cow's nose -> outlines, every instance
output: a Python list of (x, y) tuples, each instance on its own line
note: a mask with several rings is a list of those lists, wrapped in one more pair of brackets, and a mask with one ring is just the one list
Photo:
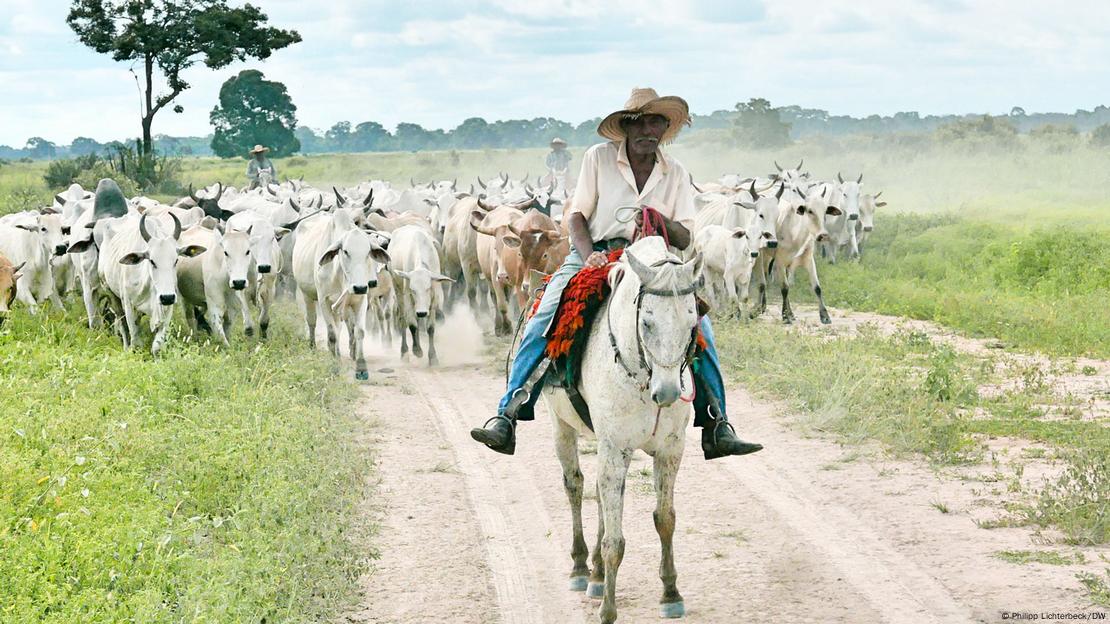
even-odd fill
[(849, 220), (854, 221), (858, 220), (859, 219), (859, 215), (855, 214), (850, 214), (848, 217)]
[(66, 254), (68, 247), (64, 244), (60, 244), (55, 246), (54, 252), (56, 256), (63, 256)]
[(828, 240), (829, 237), (827, 233), (822, 233), (818, 235), (816, 240), (820, 242), (824, 242), (824, 241)]
[(863, 231), (867, 232), (871, 232), (873, 230), (873, 226), (864, 226), (863, 229)]
[(176, 300), (176, 294), (163, 294), (159, 296), (159, 300), (162, 305), (166, 306), (173, 305)]
[(778, 240), (772, 240), (767, 243), (767, 247), (773, 249), (777, 248), (778, 244)]
[(419, 311), (415, 313), (418, 318), (424, 318), (428, 317), (429, 312), (425, 311)]
[(267, 274), (271, 272), (271, 265), (265, 264), (267, 265), (258, 265), (258, 269), (259, 273), (263, 274)]
[(378, 284), (378, 280), (370, 280), (366, 285), (370, 288), (376, 288)]
[(759, 254), (759, 252), (757, 251), (751, 251), (750, 254), (751, 258), (757, 258)]
[(246, 280), (240, 280), (232, 280), (231, 285), (234, 290), (242, 290), (246, 288)]
[(353, 290), (354, 294), (359, 295), (365, 295), (368, 291), (368, 287), (365, 285), (353, 285)]

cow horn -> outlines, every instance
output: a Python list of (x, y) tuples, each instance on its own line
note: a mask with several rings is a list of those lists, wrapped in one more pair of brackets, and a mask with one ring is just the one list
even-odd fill
[(337, 202), (337, 206), (341, 207), (344, 206), (346, 202), (335, 186), (333, 186), (333, 190), (336, 197)]
[(838, 172), (837, 176), (838, 182), (842, 183), (843, 185), (844, 181), (840, 172)]
[(780, 188), (776, 194), (776, 196), (775, 194), (776, 199), (781, 199), (782, 196), (785, 190), (785, 183), (781, 183)]
[(193, 186), (190, 182), (188, 193), (190, 199), (199, 205), (200, 201), (194, 193)]
[(826, 193), (827, 188), (823, 186), (822, 185), (822, 189), (820, 195), (821, 198), (824, 198)]
[(64, 206), (66, 203), (66, 199), (60, 194), (56, 194), (55, 197), (55, 201), (59, 203), (60, 205)]
[(410, 188), (415, 188), (416, 186), (416, 185), (413, 178), (410, 175)]
[(555, 183), (554, 179), (553, 179), (548, 188), (547, 193), (549, 196), (554, 192), (556, 184)]
[(863, 175), (861, 172), (857, 181), (857, 184), (862, 183)]
[(179, 240), (182, 230), (182, 226), (180, 221), (176, 215), (171, 212), (170, 215), (174, 222), (174, 231), (173, 236), (174, 240)]
[(755, 187), (755, 179), (753, 179), (750, 187), (748, 190), (754, 201), (758, 201), (759, 195)]
[(301, 177), (300, 175), (299, 181), (303, 183), (304, 181), (304, 175), (303, 173)]
[(529, 184), (525, 183), (525, 191), (530, 195), (535, 193), (535, 189)]
[(488, 187), (487, 186), (481, 179), (480, 176), (477, 176), (478, 185), (484, 190)]
[(804, 162), (804, 158), (801, 160), (800, 160), (796, 168), (796, 170), (800, 171), (802, 168)]
[(528, 179), (528, 175), (529, 174), (525, 173), (521, 180), (521, 184), (526, 184)]
[(488, 212), (494, 209), (495, 207), (491, 205), (487, 204), (482, 201), (484, 196), (480, 196), (476, 198), (477, 204), (482, 210)]
[(777, 160), (773, 162), (777, 170), (781, 173), (783, 170), (781, 166), (777, 163)]
[(267, 189), (271, 194), (276, 195), (277, 193), (269, 188), (272, 186), (280, 190), (280, 187), (276, 185), (270, 184), (268, 186), (267, 184)]
[(363, 206), (368, 209), (372, 206), (374, 198), (374, 193), (372, 187), (366, 199), (363, 202)]
[(224, 193), (224, 188), (220, 182), (216, 182), (219, 188), (219, 190), (215, 199), (217, 203), (222, 196), (223, 191)]
[(457, 176), (452, 182), (451, 187), (452, 191), (458, 190), (457, 189)]
[(698, 187), (696, 183), (692, 174), (693, 173), (689, 173), (689, 178), (691, 186), (699, 193), (703, 193), (704, 191)]
[(875, 194), (873, 198), (876, 199), (877, 199), (881, 196), (883, 191), (878, 192), (880, 193)]
[(323, 201), (323, 197), (322, 194), (318, 194), (314, 206), (310, 206), (317, 209), (319, 209), (322, 205)]
[(140, 233), (145, 243), (146, 241), (148, 244), (152, 237), (146, 227), (147, 214), (144, 212), (140, 218), (139, 227)]
[(508, 184), (509, 182), (509, 177), (507, 173), (503, 172), (501, 172), (501, 176), (500, 176), (503, 180), (503, 186)]
[(471, 184), (470, 186), (470, 190), (469, 194), (472, 196), (476, 195), (475, 194), (475, 189), (474, 184)]

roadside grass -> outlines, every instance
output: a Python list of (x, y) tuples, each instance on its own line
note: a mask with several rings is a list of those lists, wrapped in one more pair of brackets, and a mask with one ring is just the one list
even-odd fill
[[(1036, 383), (988, 397), (980, 396), (978, 387), (1003, 381), (1002, 375), (1023, 375), (1022, 371), (995, 372), (988, 359), (956, 352), (945, 344), (935, 344), (915, 331), (886, 336), (873, 327), (863, 326), (855, 336), (818, 335), (773, 323), (727, 320), (717, 320), (715, 330), (726, 375), (758, 395), (785, 401), (803, 429), (825, 433), (852, 444), (876, 439), (895, 455), (920, 453), (937, 466), (977, 463), (985, 459), (983, 438), (1006, 436), (1052, 445), (1065, 470), (1030, 499), (1010, 510), (1010, 514), (989, 526), (1034, 525), (1059, 529), (1068, 544), (1087, 545), (1110, 543), (1110, 426), (1078, 420), (1045, 420), (1042, 406), (1055, 401), (1050, 389)], [(934, 504), (944, 514), (943, 504)]]
[(1093, 604), (1106, 607), (1110, 607), (1110, 569), (1109, 567), (1103, 577), (1090, 573), (1080, 573), (1076, 575), (1081, 584), (1087, 589), (1090, 598)]
[(0, 330), (0, 384), (5, 388), (0, 417), (0, 620), (18, 622), (267, 622), (324, 620), (351, 599), (354, 583), (372, 554), (364, 551), (371, 527), (359, 525), (353, 512), (371, 465), (351, 410), (356, 392), (326, 353), (310, 351), (291, 329), (287, 311), (280, 314), (269, 343), (238, 339), (229, 350), (172, 339), (159, 359), (142, 350), (127, 353), (108, 331), (89, 331), (74, 312), (67, 319), (55, 310), (34, 318), (17, 309)]
[(1083, 563), (1085, 559), (1081, 554), (1077, 553), (1076, 556), (1072, 556), (1053, 551), (1008, 550), (1010, 551), (999, 551), (993, 554), (995, 557), (1008, 562), (1022, 565), (1030, 563), (1038, 563), (1050, 565), (1069, 565), (1077, 563)]
[(995, 337), (1012, 346), (1056, 355), (1110, 357), (1110, 235), (1110, 220), (1097, 224), (1028, 229), (947, 215), (901, 215), (877, 217), (876, 230), (864, 250), (862, 261), (818, 265), (828, 304), (933, 321), (979, 337)]

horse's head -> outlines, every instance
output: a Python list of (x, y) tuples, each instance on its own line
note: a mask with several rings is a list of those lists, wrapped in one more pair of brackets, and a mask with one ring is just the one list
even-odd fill
[(700, 255), (684, 263), (669, 253), (651, 253), (644, 256), (656, 257), (654, 261), (638, 259), (631, 248), (622, 257), (636, 279), (623, 281), (622, 287), (636, 289), (634, 296), (635, 306), (629, 313), (635, 314), (636, 340), (641, 365), (649, 375), (648, 389), (653, 402), (662, 407), (670, 406), (682, 394), (681, 381), (682, 371), (692, 357), (697, 324), (697, 308), (694, 292), (701, 286), (702, 260)]

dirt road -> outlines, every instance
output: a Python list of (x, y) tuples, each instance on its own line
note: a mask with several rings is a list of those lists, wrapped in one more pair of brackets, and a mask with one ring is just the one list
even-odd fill
[[(1026, 529), (979, 530), (970, 513), (977, 503), (967, 484), (939, 476), (918, 462), (886, 460), (876, 449), (843, 448), (827, 440), (802, 438), (789, 427), (790, 417), (775, 404), (757, 401), (739, 387), (730, 389), (729, 408), (745, 437), (764, 443), (765, 450), (753, 456), (705, 462), (701, 457), (696, 430), (691, 427), (677, 489), (678, 529), (675, 540), (679, 588), (685, 598), (688, 622), (996, 622), (1004, 612), (1082, 612), (1091, 610), (1070, 569), (1039, 564), (1017, 566), (992, 556), (997, 551), (1035, 548)], [(497, 455), (472, 442), (467, 432), (491, 414), (504, 385), (480, 356), (481, 338), (469, 317), (453, 316), (440, 331), (443, 366), (430, 370), (424, 362), (403, 364), (379, 350), (371, 370), (384, 368), (365, 389), (364, 413), (377, 441), (378, 466), (370, 508), (381, 528), (373, 541), (382, 555), (364, 581), (364, 603), (348, 620), (397, 624), (433, 622), (573, 623), (596, 621), (597, 602), (568, 590), (570, 519), (546, 410), (541, 408), (535, 422), (521, 424), (516, 456)], [(617, 590), (621, 622), (657, 621), (661, 585), (657, 575), (659, 548), (650, 513), (654, 505), (649, 457), (638, 453), (631, 466), (626, 494), (625, 527), (627, 548)], [(596, 502), (592, 497), (583, 504), (589, 544), (596, 529)], [(594, 473), (593, 454), (582, 458), (588, 484)], [(952, 509), (942, 514), (933, 504), (940, 499)]]

